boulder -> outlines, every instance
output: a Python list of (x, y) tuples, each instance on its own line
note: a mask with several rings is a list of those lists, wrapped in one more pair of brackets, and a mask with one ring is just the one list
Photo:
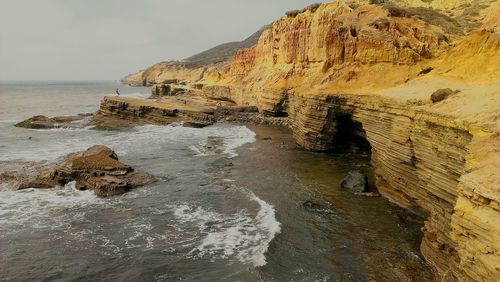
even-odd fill
[(358, 171), (350, 171), (346, 177), (342, 180), (340, 184), (341, 188), (348, 189), (356, 193), (359, 193), (366, 192), (368, 187), (368, 177)]
[(21, 174), (17, 175), (8, 171), (1, 174), (0, 181), (4, 180), (14, 184), (12, 177), (22, 180), (16, 189), (31, 188), (53, 188), (59, 186), (63, 186), (71, 182), (76, 181), (75, 188), (79, 190), (93, 190), (98, 197), (107, 197), (122, 194), (134, 188), (150, 184), (157, 181), (156, 177), (143, 171), (136, 171), (131, 167), (119, 161), (115, 152), (106, 146), (98, 145), (90, 148), (83, 152), (69, 154), (60, 162), (56, 164), (50, 169), (39, 170), (39, 174), (35, 177), (25, 177)]
[(440, 89), (431, 94), (431, 99), (432, 103), (436, 103), (444, 100), (454, 93), (454, 91), (448, 88), (444, 89)]

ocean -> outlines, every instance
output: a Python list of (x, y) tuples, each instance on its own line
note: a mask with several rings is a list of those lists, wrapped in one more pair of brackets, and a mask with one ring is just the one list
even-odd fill
[[(362, 197), (340, 189), (339, 183), (349, 170), (358, 169), (373, 177), (369, 153), (350, 153), (340, 154), (307, 152), (296, 145), (289, 130), (275, 127), (237, 124), (223, 122), (201, 129), (190, 128), (174, 125), (165, 126), (147, 125), (121, 130), (103, 131), (84, 126), (46, 130), (36, 130), (13, 127), (16, 123), (37, 114), (53, 116), (95, 112), (103, 96), (114, 95), (116, 87), (124, 97), (146, 98), (151, 94), (148, 88), (130, 87), (114, 82), (0, 82), (0, 161), (27, 160), (52, 161), (65, 155), (99, 144), (112, 148), (123, 162), (158, 176), (160, 182), (111, 198), (99, 198), (89, 191), (79, 191), (68, 185), (62, 189), (31, 189), (13, 191), (7, 188), (0, 191), (0, 280), (89, 281), (103, 280), (134, 281), (262, 281), (428, 281), (433, 279), (430, 267), (425, 263), (418, 250), (421, 234), (422, 220), (380, 197)], [(222, 141), (219, 147), (208, 150), (205, 144), (215, 138)]]

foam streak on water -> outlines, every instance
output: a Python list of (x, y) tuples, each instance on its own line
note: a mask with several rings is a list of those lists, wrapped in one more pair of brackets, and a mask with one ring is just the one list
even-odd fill
[(200, 257), (205, 256), (227, 258), (234, 256), (241, 262), (256, 267), (264, 266), (266, 263), (266, 259), (265, 255), (270, 243), (273, 239), (281, 230), (280, 225), (275, 216), (275, 212), (274, 207), (261, 199), (251, 192), (246, 190), (249, 198), (259, 204), (259, 210), (256, 216), (253, 217), (244, 210), (232, 215), (226, 215), (209, 211), (199, 207), (195, 208), (191, 208), (186, 205), (182, 205), (177, 208), (174, 214), (180, 220), (184, 222), (192, 222), (198, 225), (200, 230), (204, 233), (204, 237), (199, 245), (192, 249), (189, 255)]
[(29, 189), (18, 191), (4, 191), (0, 192), (0, 231), (0, 237), (24, 228), (44, 229), (45, 228), (57, 229), (66, 226), (67, 222), (66, 214), (68, 210), (75, 210), (82, 209), (82, 213), (88, 205), (103, 204), (107, 204), (103, 199), (99, 199), (93, 192), (87, 191), (79, 191), (75, 189), (71, 185), (67, 185), (64, 190), (51, 190)]
[[(166, 243), (174, 243), (178, 246), (184, 246), (192, 251), (185, 255), (192, 258), (207, 256), (211, 259), (220, 258), (236, 259), (243, 263), (258, 267), (266, 264), (265, 254), (271, 241), (280, 230), (280, 223), (276, 220), (274, 207), (247, 190), (240, 189), (249, 201), (255, 202), (258, 206), (258, 212), (251, 213), (244, 209), (234, 214), (219, 213), (200, 207), (192, 208), (189, 203), (182, 205), (167, 205), (154, 211), (154, 213), (167, 214), (167, 223), (173, 215), (172, 232), (156, 232), (150, 218), (142, 216), (128, 219), (120, 229), (124, 236), (122, 241), (110, 237), (106, 229), (97, 226), (93, 228), (80, 228), (73, 224), (87, 224), (88, 210), (115, 210), (123, 208), (125, 202), (136, 192), (109, 199), (99, 199), (91, 191), (77, 191), (72, 183), (60, 190), (47, 190), (29, 189), (22, 191), (2, 191), (0, 195), (0, 229), (3, 236), (12, 236), (17, 232), (32, 229), (61, 231), (70, 234), (72, 238), (81, 242), (91, 242), (103, 249), (105, 255), (122, 256), (127, 249), (164, 247)], [(146, 125), (136, 127), (127, 131), (96, 131), (87, 127), (61, 128), (49, 130), (38, 130), (18, 129), (22, 133), (34, 137), (30, 139), (20, 138), (19, 142), (11, 142), (0, 148), (0, 154), (3, 160), (53, 160), (72, 152), (84, 150), (96, 144), (103, 144), (115, 150), (120, 157), (135, 156), (154, 156), (156, 152), (179, 148), (194, 157), (200, 158), (212, 155), (236, 156), (235, 149), (245, 144), (255, 142), (255, 133), (243, 126), (222, 123), (200, 129), (186, 128), (177, 125), (165, 126)], [(143, 189), (138, 193), (145, 193), (149, 190)], [(184, 233), (183, 228), (191, 229)]]
[(169, 126), (160, 126), (150, 125), (140, 126), (128, 131), (120, 132), (97, 131), (86, 128), (61, 128), (49, 130), (28, 130), (22, 129), (26, 137), (17, 140), (0, 147), (0, 155), (2, 160), (53, 160), (72, 152), (84, 150), (96, 144), (106, 145), (116, 151), (119, 156), (125, 156), (130, 153), (138, 152), (143, 153), (166, 149), (169, 145), (184, 144), (199, 154), (197, 150), (198, 146), (210, 138), (219, 137), (223, 142), (218, 150), (232, 157), (236, 155), (234, 150), (244, 144), (255, 142), (255, 134), (244, 126), (237, 126), (226, 124), (217, 124), (203, 129), (187, 128), (173, 125)]

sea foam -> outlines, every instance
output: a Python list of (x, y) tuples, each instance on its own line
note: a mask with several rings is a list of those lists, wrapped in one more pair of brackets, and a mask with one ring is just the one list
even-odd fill
[(88, 128), (60, 128), (48, 130), (26, 130), (25, 134), (31, 138), (20, 138), (14, 142), (7, 143), (0, 148), (0, 155), (2, 160), (54, 160), (72, 152), (84, 150), (94, 145), (99, 144), (112, 148), (120, 156), (125, 156), (130, 153), (150, 153), (156, 150), (161, 150), (170, 145), (186, 144), (186, 148), (196, 151), (209, 137), (216, 137), (223, 140), (219, 151), (232, 157), (236, 156), (235, 149), (245, 144), (255, 142), (255, 133), (244, 126), (237, 126), (223, 123), (199, 129), (171, 125), (167, 126), (146, 125), (136, 127), (131, 130), (114, 132), (92, 130)]
[(258, 197), (250, 191), (246, 191), (250, 199), (258, 203), (259, 207), (258, 213), (254, 216), (252, 216), (242, 209), (239, 213), (228, 215), (206, 210), (200, 207), (192, 208), (186, 205), (178, 206), (173, 214), (180, 220), (186, 222), (190, 222), (198, 225), (200, 230), (204, 235), (199, 245), (192, 249), (188, 255), (195, 257), (209, 256), (212, 258), (218, 257), (223, 258), (236, 257), (240, 262), (257, 267), (263, 266), (267, 263), (265, 255), (272, 240), (281, 230), (280, 224), (275, 217), (275, 211), (273, 206)]

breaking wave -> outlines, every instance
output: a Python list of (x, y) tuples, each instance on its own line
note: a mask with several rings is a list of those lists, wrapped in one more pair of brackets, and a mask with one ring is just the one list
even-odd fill
[(174, 215), (182, 222), (189, 222), (198, 225), (199, 231), (205, 235), (199, 244), (189, 252), (189, 256), (197, 257), (210, 256), (212, 259), (216, 257), (225, 258), (236, 257), (240, 262), (258, 267), (263, 266), (267, 263), (265, 255), (272, 240), (281, 230), (280, 223), (276, 220), (274, 207), (256, 196), (252, 192), (248, 192), (248, 197), (259, 204), (259, 212), (253, 217), (244, 210), (236, 214), (228, 215), (210, 211), (199, 207), (194, 208), (186, 205), (181, 205), (175, 210)]
[(53, 160), (72, 152), (84, 150), (93, 145), (100, 144), (110, 147), (117, 152), (120, 157), (132, 153), (150, 153), (170, 145), (182, 145), (194, 151), (199, 155), (210, 155), (211, 153), (203, 152), (203, 142), (211, 138), (220, 138), (221, 142), (217, 152), (236, 157), (235, 149), (245, 144), (255, 142), (255, 133), (246, 127), (222, 123), (200, 129), (190, 128), (175, 125), (163, 126), (147, 125), (139, 126), (127, 131), (117, 131), (113, 132), (93, 130), (87, 127), (83, 128), (60, 128), (48, 130), (24, 130), (25, 138), (20, 138), (14, 143), (8, 143), (0, 148), (0, 155), (3, 160)]

